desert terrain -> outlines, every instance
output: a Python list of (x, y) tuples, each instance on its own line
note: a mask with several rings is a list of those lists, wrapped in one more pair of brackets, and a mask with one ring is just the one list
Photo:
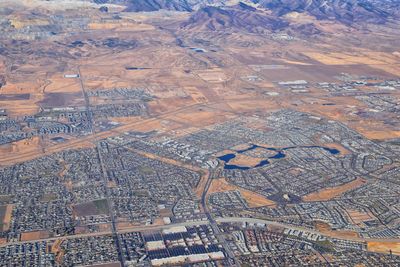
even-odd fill
[[(315, 0), (299, 6), (278, 1), (155, 1), (71, 1), (18, 0), (0, 2), (0, 181), (0, 248), (47, 241), (57, 262), (69, 266), (88, 263), (92, 266), (127, 266), (126, 261), (160, 264), (154, 248), (159, 240), (151, 231), (168, 232), (169, 227), (195, 227), (203, 222), (210, 229), (224, 256), (224, 266), (240, 266), (250, 255), (260, 263), (268, 245), (253, 244), (252, 233), (257, 236), (261, 230), (251, 228), (261, 220), (287, 230), (268, 233), (254, 241), (282, 242), (296, 253), (300, 262), (305, 261), (300, 251), (305, 245), (293, 244), (286, 240), (295, 237), (313, 245), (315, 265), (329, 262), (323, 253), (337, 255), (344, 251), (358, 263), (369, 257), (365, 251), (376, 252), (374, 260), (399, 254), (399, 179), (400, 161), (400, 24), (393, 1), (387, 0), (379, 9), (375, 1), (353, 5), (336, 5), (325, 10)], [(93, 240), (117, 249), (99, 248), (82, 263), (72, 251), (91, 251), (79, 244), (95, 247)], [(215, 218), (228, 217), (232, 225), (217, 224)], [(109, 260), (92, 260), (107, 251)], [(247, 249), (242, 248), (240, 230), (244, 232)], [(361, 252), (360, 259), (351, 254), (350, 248)], [(137, 241), (143, 242), (133, 249), (127, 247)], [(166, 241), (159, 249), (169, 249), (170, 243)], [(218, 257), (207, 250), (207, 257)]]

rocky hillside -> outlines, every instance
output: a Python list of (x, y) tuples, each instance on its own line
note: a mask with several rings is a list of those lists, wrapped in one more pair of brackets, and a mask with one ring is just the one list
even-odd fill
[(183, 11), (190, 12), (198, 9), (202, 7), (210, 5), (214, 5), (223, 6), (225, 1), (223, 0), (93, 0), (99, 4), (112, 3), (123, 4), (127, 7), (125, 11), (130, 12), (146, 12), (162, 10)]
[(275, 15), (280, 16), (293, 12), (304, 13), (314, 16), (318, 19), (323, 20), (335, 20), (345, 24), (350, 24), (358, 22), (362, 22), (375, 23), (379, 24), (384, 23), (395, 14), (390, 10), (395, 7), (400, 8), (400, 1), (383, 0), (379, 1), (375, 0), (253, 0), (253, 2), (259, 4), (261, 7), (272, 10)]
[(208, 6), (200, 9), (193, 14), (188, 21), (183, 23), (181, 27), (188, 29), (209, 30), (216, 31), (214, 30), (234, 29), (245, 30), (249, 32), (260, 32), (264, 30), (276, 30), (284, 28), (289, 25), (283, 19), (268, 15), (268, 14), (255, 8), (242, 3), (231, 7), (224, 7), (226, 8)]

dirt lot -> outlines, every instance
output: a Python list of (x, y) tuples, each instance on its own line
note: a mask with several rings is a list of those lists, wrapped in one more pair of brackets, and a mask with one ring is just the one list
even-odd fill
[(318, 231), (319, 231), (323, 234), (327, 235), (331, 237), (342, 238), (344, 239), (349, 238), (354, 238), (359, 237), (358, 233), (354, 232), (355, 231), (341, 230), (332, 230), (328, 223), (318, 221), (314, 223), (316, 224), (315, 225)]
[(386, 254), (390, 253), (391, 250), (394, 255), (400, 255), (400, 242), (387, 242), (383, 241), (381, 242), (367, 242), (367, 247), (368, 251), (382, 253), (386, 253)]
[(42, 239), (48, 238), (50, 237), (50, 233), (47, 231), (35, 231), (31, 232), (26, 232), (21, 234), (21, 241), (26, 241)]
[(372, 67), (395, 75), (399, 75), (400, 69), (397, 64), (400, 58), (393, 54), (381, 52), (368, 52), (346, 53), (333, 52), (331, 53), (305, 52), (304, 54), (311, 58), (320, 62), (327, 65), (354, 65), (363, 64), (368, 65)]
[(365, 180), (361, 178), (357, 178), (356, 180), (340, 186), (327, 188), (321, 190), (317, 192), (314, 192), (303, 197), (303, 200), (307, 202), (320, 201), (326, 201), (341, 195), (342, 194), (348, 191), (356, 188), (362, 185), (366, 182)]
[(396, 255), (400, 255), (400, 242), (387, 242), (384, 241), (380, 242), (367, 242), (367, 247), (368, 251), (381, 253), (385, 253), (387, 254), (391, 252)]
[(10, 226), (11, 219), (13, 207), (13, 205), (2, 205), (4, 206), (0, 206), (0, 230), (3, 231), (8, 231), (8, 230)]
[(205, 80), (207, 82), (215, 83), (219, 83), (224, 81), (227, 80), (227, 76), (226, 75), (222, 69), (210, 69), (212, 70), (208, 70), (200, 71), (197, 73), (201, 79)]
[(237, 154), (235, 158), (230, 161), (229, 160), (229, 164), (245, 167), (254, 167), (258, 164), (260, 163), (260, 159), (258, 158), (251, 157), (243, 154)]
[(363, 225), (363, 222), (368, 221), (375, 219), (375, 216), (369, 212), (363, 212), (356, 210), (347, 210), (347, 212), (354, 224), (359, 225)]
[(218, 192), (222, 192), (229, 191), (238, 190), (242, 196), (247, 202), (250, 208), (255, 207), (269, 206), (273, 207), (277, 205), (272, 201), (257, 193), (239, 187), (229, 183), (225, 178), (219, 178), (221, 179), (217, 179), (213, 180), (207, 193), (207, 195)]
[(101, 200), (95, 200), (91, 202), (79, 204), (74, 206), (74, 211), (77, 217), (78, 216), (86, 216), (95, 215), (108, 214), (109, 211), (108, 208), (107, 200), (103, 199), (99, 199)]

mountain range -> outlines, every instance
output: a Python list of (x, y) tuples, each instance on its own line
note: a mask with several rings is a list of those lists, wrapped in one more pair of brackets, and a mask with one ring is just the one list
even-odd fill
[(269, 15), (264, 12), (243, 3), (239, 3), (238, 5), (223, 8), (212, 6), (208, 6), (200, 9), (193, 14), (187, 21), (182, 24), (182, 28), (194, 28), (206, 30), (222, 30), (228, 28), (234, 28), (248, 31), (249, 32), (261, 32), (265, 30), (271, 30), (273, 31), (282, 29), (288, 26), (288, 22), (278, 17)]
[(330, 21), (339, 23), (348, 26), (367, 24), (384, 24), (388, 22), (396, 21), (400, 16), (400, 1), (396, 0), (251, 0), (235, 1), (213, 0), (95, 0), (97, 4), (112, 3), (124, 4), (127, 12), (144, 12), (164, 10), (190, 12), (190, 16), (186, 21), (181, 24), (181, 28), (188, 29), (211, 30), (211, 31), (231, 29), (242, 30), (249, 32), (257, 33), (267, 31), (275, 31), (290, 27), (291, 29), (309, 34), (319, 33), (318, 27), (313, 23), (307, 23), (293, 24), (289, 17), (294, 14), (302, 14), (315, 19), (315, 21)]
[(224, 6), (224, 0), (94, 0), (95, 3), (100, 4), (111, 3), (118, 4), (122, 4), (126, 6), (125, 11), (130, 12), (148, 12), (161, 10), (182, 11), (191, 12), (205, 6), (211, 5)]
[[(264, 8), (272, 10), (278, 17), (293, 12), (306, 13), (315, 17), (320, 20), (335, 20), (347, 24), (351, 24), (355, 22), (362, 22), (383, 23), (387, 21), (390, 17), (392, 15), (389, 10), (386, 10), (385, 5), (380, 5), (378, 1), (360, 0), (295, 0), (297, 1), (289, 0), (256, 0), (255, 2)], [(382, 0), (381, 4), (386, 1)], [(398, 4), (400, 7), (400, 2)]]

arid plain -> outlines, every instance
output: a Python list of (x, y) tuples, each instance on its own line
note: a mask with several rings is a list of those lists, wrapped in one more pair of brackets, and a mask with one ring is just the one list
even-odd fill
[[(51, 244), (57, 263), (68, 265), (68, 249), (58, 247), (77, 238), (115, 236), (117, 251), (126, 233), (166, 229), (169, 224), (189, 227), (187, 222), (206, 221), (214, 227), (216, 219), (244, 217), (272, 222), (272, 228), (311, 231), (327, 238), (314, 243), (327, 249), (317, 253), (322, 261), (334, 263), (336, 254), (330, 250), (342, 241), (365, 245), (365, 251), (400, 255), (396, 224), (400, 222), (398, 200), (399, 195), (400, 111), (400, 23), (393, 21), (383, 24), (348, 25), (295, 12), (285, 15), (291, 26), (277, 32), (266, 30), (254, 32), (236, 26), (211, 30), (192, 18), (192, 12), (163, 11), (151, 12), (122, 12), (126, 7), (116, 4), (103, 4), (108, 9), (99, 10), (100, 5), (83, 1), (13, 1), (0, 4), (5, 35), (0, 38), (0, 114), (1, 122), (0, 166), (5, 176), (13, 168), (20, 168), (16, 179), (37, 179), (49, 175), (64, 188), (60, 191), (51, 186), (39, 194), (31, 193), (32, 198), (43, 204), (56, 202), (71, 210), (73, 229), (54, 231), (45, 224), (37, 223), (38, 227), (18, 226), (27, 223), (24, 212), (35, 218), (34, 211), (17, 210), (19, 189), (1, 190), (0, 195), (1, 247), (43, 240)], [(181, 191), (158, 202), (157, 195), (140, 183), (151, 183), (145, 176), (179, 175), (187, 172), (189, 177), (180, 187), (167, 179), (165, 183)], [(157, 211), (143, 221), (134, 212), (151, 214), (145, 209), (125, 212), (122, 197), (146, 202)], [(215, 234), (227, 258), (235, 265), (249, 257), (235, 250), (232, 257), (229, 251), (231, 239), (223, 226), (227, 234)], [(72, 174), (74, 169), (85, 172), (85, 167), (76, 167), (85, 158), (105, 179), (88, 176), (89, 182)], [(322, 211), (319, 215), (303, 218), (300, 211), (313, 206), (310, 210), (330, 209), (342, 219), (332, 219)], [(37, 178), (31, 178), (22, 171), (36, 161), (44, 165)], [(132, 180), (132, 196), (121, 193), (127, 179), (137, 171), (144, 181)], [(105, 189), (86, 198), (76, 192), (89, 185)], [(121, 166), (128, 168), (128, 153), (144, 160), (133, 169), (119, 170)], [(347, 200), (368, 197), (376, 201), (351, 208)], [(119, 251), (111, 261), (88, 262), (94, 264), (127, 263)], [(179, 205), (196, 207), (194, 215), (181, 214), (176, 210)], [(90, 151), (74, 160), (67, 155), (70, 151)], [(57, 195), (66, 190), (76, 197), (70, 202)], [(246, 138), (234, 142), (229, 131), (242, 133)], [(291, 178), (294, 184), (311, 184), (298, 191), (290, 187)], [(308, 168), (319, 168), (323, 169), (310, 179)], [(202, 138), (204, 131), (227, 136)], [(199, 157), (184, 154), (191, 144)], [(393, 235), (380, 236), (374, 232), (390, 229)], [(168, 166), (164, 174), (150, 163)], [(302, 31), (311, 24), (318, 32)], [(378, 217), (390, 211), (392, 219)], [(283, 173), (287, 175), (288, 183), (279, 180)], [(269, 138), (253, 137), (259, 133), (265, 133)], [(272, 172), (273, 167), (283, 172), (276, 176)], [(171, 142), (177, 142), (176, 147), (166, 149)], [(223, 198), (230, 198), (233, 204), (225, 203)], [(380, 191), (388, 199), (379, 199)], [(311, 132), (321, 126), (326, 130)], [(367, 188), (378, 188), (375, 194)], [(233, 5), (227, 9), (244, 8)], [(336, 201), (341, 210), (335, 211)], [(173, 168), (183, 169), (175, 174)], [(239, 194), (239, 203), (233, 200)], [(62, 220), (56, 216), (49, 220)], [(299, 132), (297, 137), (290, 131)]]

